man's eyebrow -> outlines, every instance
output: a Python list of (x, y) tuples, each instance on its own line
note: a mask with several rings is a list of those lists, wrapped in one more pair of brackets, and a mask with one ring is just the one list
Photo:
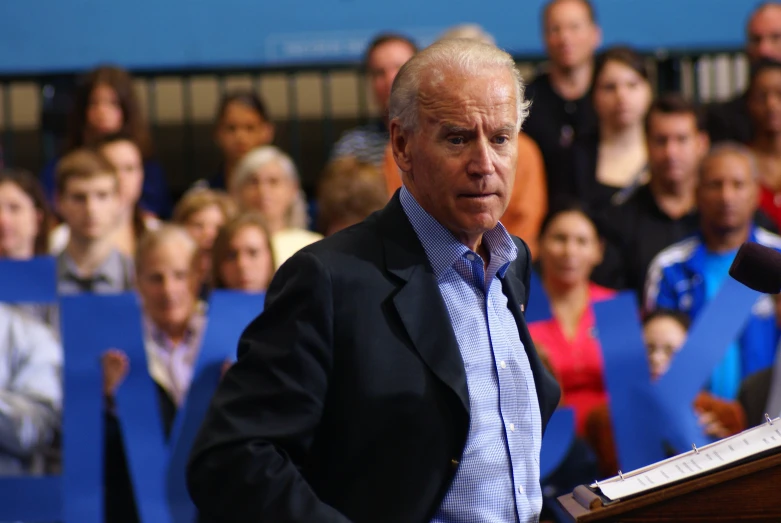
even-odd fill
[(473, 132), (473, 130), (462, 125), (457, 124), (453, 123), (446, 122), (441, 125), (443, 130), (449, 133), (464, 133)]
[(495, 133), (511, 133), (516, 130), (516, 125), (514, 124), (509, 124), (501, 126), (497, 129), (496, 129)]

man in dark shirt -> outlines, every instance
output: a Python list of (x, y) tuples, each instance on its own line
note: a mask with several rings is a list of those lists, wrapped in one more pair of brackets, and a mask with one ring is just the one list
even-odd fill
[(386, 147), (389, 143), (388, 114), (391, 87), (395, 77), (402, 65), (408, 61), (417, 51), (416, 44), (410, 39), (400, 34), (392, 33), (385, 33), (379, 35), (370, 42), (365, 55), (364, 66), (375, 102), (380, 112), (380, 118), (362, 126), (346, 131), (333, 146), (332, 159), (347, 156), (354, 156), (360, 161), (381, 167), (383, 161)]
[[(781, 2), (767, 2), (762, 4), (752, 13), (747, 25), (747, 37), (746, 54), (752, 67), (762, 59), (772, 59), (781, 62)], [(712, 142), (730, 140), (748, 144), (751, 140), (753, 135), (751, 121), (747, 106), (747, 93), (743, 93), (726, 102), (713, 104), (708, 108), (707, 121), (708, 132)]]
[(613, 288), (634, 290), (641, 296), (648, 266), (655, 255), (668, 246), (696, 232), (699, 226), (695, 205), (695, 191), (699, 164), (709, 146), (702, 119), (694, 106), (679, 95), (663, 95), (653, 103), (648, 113), (646, 127), (650, 180), (648, 184), (640, 188), (623, 204), (608, 209), (598, 220), (606, 241), (605, 261), (594, 271), (593, 278), (597, 283)]
[(548, 181), (548, 195), (551, 202), (557, 198), (560, 189), (568, 185), (568, 174), (562, 166), (561, 161), (576, 136), (596, 131), (597, 121), (590, 95), (595, 51), (601, 42), (601, 32), (595, 21), (594, 8), (588, 0), (550, 0), (543, 10), (543, 30), (546, 48), (550, 59), (548, 72), (537, 77), (527, 88), (528, 98), (533, 101), (530, 115), (524, 124), (524, 131), (537, 142), (543, 155)]

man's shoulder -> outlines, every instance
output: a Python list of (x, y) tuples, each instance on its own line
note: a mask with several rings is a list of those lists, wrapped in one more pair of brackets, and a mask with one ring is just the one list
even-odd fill
[[(7, 303), (0, 303), (0, 338), (3, 342), (0, 345), (5, 345), (10, 343), (16, 347), (30, 343), (38, 344), (42, 342), (55, 342), (54, 336), (49, 327), (37, 318), (27, 312)], [(41, 346), (41, 351), (45, 348)]]
[(755, 232), (756, 242), (764, 246), (772, 248), (778, 251), (781, 251), (781, 236), (773, 233), (761, 227), (756, 227)]
[(356, 156), (359, 160), (376, 165), (381, 165), (385, 155), (385, 149), (389, 140), (389, 135), (382, 123), (376, 123), (357, 127), (345, 131), (334, 145), (331, 154), (331, 159), (346, 156)]
[(343, 146), (346, 144), (372, 142), (387, 141), (388, 132), (382, 125), (375, 122), (351, 128), (343, 132), (337, 142), (335, 146)]
[(662, 269), (678, 266), (687, 262), (692, 258), (701, 245), (701, 241), (699, 236), (692, 236), (676, 243), (666, 248), (659, 252), (652, 262), (652, 264)]
[(383, 251), (383, 242), (384, 234), (376, 212), (364, 221), (346, 228), (334, 234), (324, 238), (301, 249), (298, 254), (307, 254), (313, 256), (322, 264), (333, 270), (343, 270), (350, 271), (356, 264), (363, 263), (370, 260), (376, 262)]

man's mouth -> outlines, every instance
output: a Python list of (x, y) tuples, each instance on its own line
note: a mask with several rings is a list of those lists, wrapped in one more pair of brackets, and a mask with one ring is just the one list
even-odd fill
[(491, 197), (495, 196), (495, 193), (466, 193), (461, 195), (461, 197), (473, 200), (485, 200)]

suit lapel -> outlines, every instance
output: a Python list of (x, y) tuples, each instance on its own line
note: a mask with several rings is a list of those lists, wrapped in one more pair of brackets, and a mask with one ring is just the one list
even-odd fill
[(469, 412), (469, 399), (464, 365), (449, 315), (424, 250), (402, 208), (397, 193), (378, 217), (382, 228), (387, 270), (399, 279), (399, 289), (393, 297), (393, 304), (416, 351), (434, 375), (456, 393), (467, 412)]

